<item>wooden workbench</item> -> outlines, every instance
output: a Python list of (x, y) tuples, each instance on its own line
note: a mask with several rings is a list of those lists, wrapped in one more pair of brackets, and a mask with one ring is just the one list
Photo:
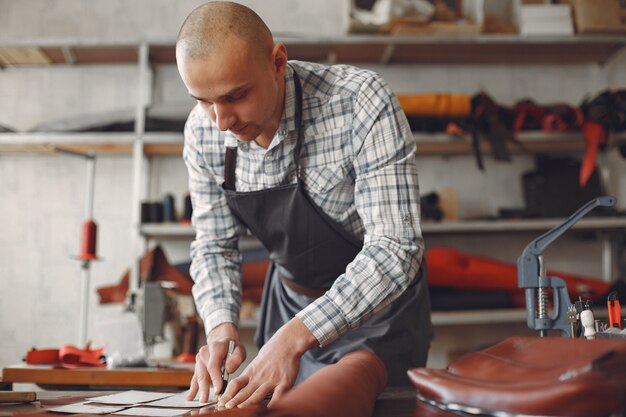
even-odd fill
[(45, 389), (96, 389), (101, 390), (138, 388), (143, 389), (188, 389), (193, 371), (186, 369), (162, 368), (122, 368), (118, 369), (92, 368), (65, 369), (53, 368), (49, 366), (39, 366), (17, 365), (2, 369), (2, 383), (27, 383), (36, 384)]
[[(376, 402), (375, 408), (372, 417), (454, 417), (454, 414), (447, 413), (435, 408), (419, 402), (415, 398), (415, 391), (409, 387), (405, 389), (388, 389), (383, 392)], [(46, 391), (37, 393), (39, 401), (28, 404), (0, 404), (0, 417), (18, 417), (22, 414), (35, 415), (43, 417), (63, 417), (69, 415), (49, 412), (45, 411), (48, 408), (81, 401), (90, 396), (97, 396), (109, 394), (111, 392), (91, 392), (87, 395), (83, 392), (57, 391)]]

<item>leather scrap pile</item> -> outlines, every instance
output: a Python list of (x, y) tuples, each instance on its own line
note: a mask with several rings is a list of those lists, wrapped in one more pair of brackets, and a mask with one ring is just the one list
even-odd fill
[[(412, 130), (420, 132), (446, 132), (453, 135), (469, 134), (472, 139), (472, 146), (479, 169), (484, 170), (484, 164), (480, 148), (480, 141), (487, 141), (491, 146), (492, 155), (496, 161), (509, 161), (511, 156), (506, 145), (513, 144), (523, 150), (525, 145), (517, 139), (516, 134), (523, 131), (566, 132), (582, 132), (586, 148), (586, 152), (580, 172), (580, 185), (585, 186), (595, 168), (595, 159), (598, 151), (606, 148), (609, 133), (626, 131), (626, 90), (606, 91), (586, 99), (578, 107), (560, 103), (543, 105), (528, 99), (520, 101), (510, 107), (499, 104), (484, 92), (473, 95), (439, 93), (425, 94), (408, 94), (398, 95), (399, 102), (407, 117)], [(626, 157), (626, 145), (620, 147), (621, 154)]]

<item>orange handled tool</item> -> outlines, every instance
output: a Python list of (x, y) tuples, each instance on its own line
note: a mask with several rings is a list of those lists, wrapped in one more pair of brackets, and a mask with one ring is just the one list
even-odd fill
[(621, 309), (619, 300), (617, 297), (617, 292), (614, 291), (608, 294), (607, 301), (608, 311), (609, 325), (611, 328), (615, 327), (621, 329)]

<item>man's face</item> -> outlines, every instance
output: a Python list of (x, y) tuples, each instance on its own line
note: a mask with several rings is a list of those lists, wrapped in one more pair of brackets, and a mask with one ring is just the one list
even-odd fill
[(217, 53), (206, 59), (196, 60), (182, 57), (178, 58), (178, 67), (181, 77), (191, 96), (197, 100), (221, 131), (229, 131), (243, 141), (251, 141), (262, 135), (273, 135), (280, 121), (282, 106), (280, 83), (283, 75), (276, 67), (271, 56), (263, 56), (259, 51), (252, 51), (239, 40), (231, 40), (229, 46), (222, 48), (223, 52)]

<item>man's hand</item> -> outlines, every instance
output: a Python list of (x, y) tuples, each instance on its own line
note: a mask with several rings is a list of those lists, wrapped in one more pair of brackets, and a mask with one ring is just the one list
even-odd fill
[(213, 385), (215, 395), (219, 394), (223, 385), (221, 369), (227, 356), (229, 340), (235, 340), (235, 350), (230, 356), (226, 364), (226, 370), (230, 373), (235, 372), (245, 359), (246, 355), (245, 348), (240, 343), (237, 329), (235, 325), (231, 323), (225, 323), (213, 328), (207, 337), (207, 344), (201, 348), (196, 356), (196, 360), (194, 374), (191, 380), (190, 390), (186, 400), (193, 400), (199, 392), (199, 402), (208, 402), (210, 386)]
[(298, 374), (301, 356), (308, 350), (318, 344), (317, 340), (304, 324), (299, 319), (294, 318), (280, 328), (260, 350), (257, 356), (248, 366), (239, 377), (230, 381), (224, 394), (219, 398), (218, 405), (227, 408), (252, 406), (262, 402), (268, 393), (273, 392), (272, 399), (269, 404), (270, 406), (292, 387)]

